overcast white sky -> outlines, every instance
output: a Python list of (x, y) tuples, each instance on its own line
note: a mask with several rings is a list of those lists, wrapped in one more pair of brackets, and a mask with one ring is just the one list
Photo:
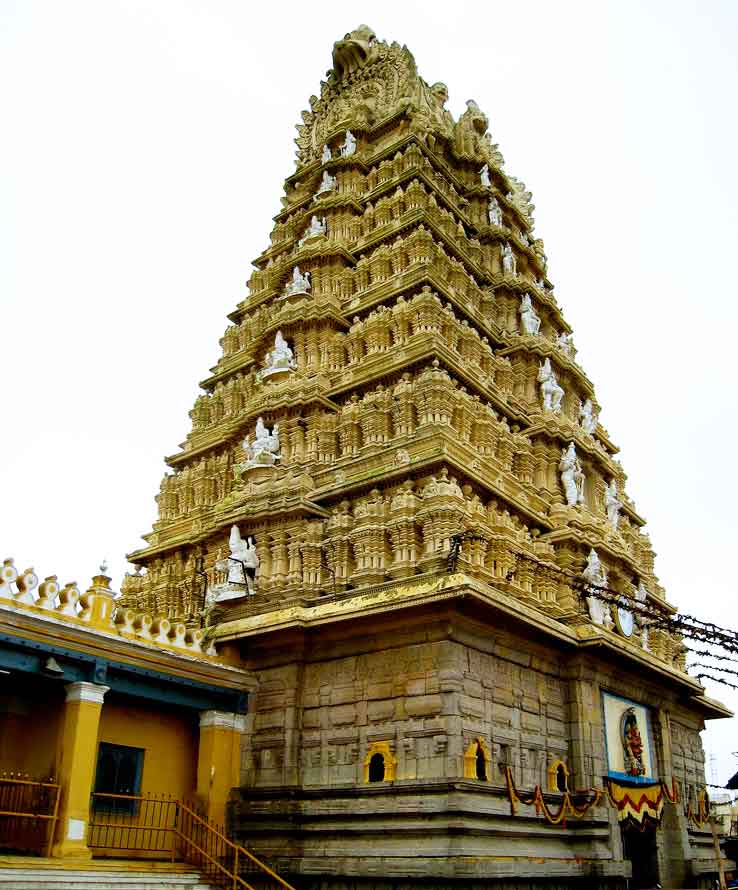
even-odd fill
[[(738, 3), (669, 1), (485, 2), (259, 3), (205, 0), (0, 0), (0, 72), (3, 134), (0, 140), (0, 377), (3, 429), (0, 447), (0, 556), (86, 586), (100, 560), (107, 556), (116, 588), (126, 567), (123, 554), (137, 547), (153, 521), (163, 455), (174, 453), (187, 431), (198, 382), (216, 361), (227, 312), (243, 297), (252, 259), (266, 246), (285, 177), (294, 170), (294, 127), (330, 63), (332, 42), (361, 23), (411, 48), (426, 81), (446, 81), (456, 117), (473, 97), (487, 114), (509, 171), (533, 191), (537, 232), (544, 240), (558, 300), (574, 330), (579, 359), (596, 386), (603, 422), (620, 448), (630, 494), (649, 523), (660, 579), (679, 608), (732, 627), (736, 622), (736, 341), (738, 306), (734, 259), (738, 242)], [(724, 782), (738, 767), (735, 721), (719, 721), (705, 736), (706, 747), (718, 756), (717, 781)], [(737, 708), (738, 696), (722, 686), (708, 691)]]

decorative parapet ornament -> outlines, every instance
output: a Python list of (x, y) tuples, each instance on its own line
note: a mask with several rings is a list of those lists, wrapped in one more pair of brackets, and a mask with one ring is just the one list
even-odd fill
[(117, 638), (121, 637), (140, 644), (157, 647), (176, 653), (197, 657), (216, 656), (214, 648), (204, 651), (205, 635), (203, 630), (188, 627), (185, 623), (155, 612), (123, 608), (118, 605), (115, 592), (110, 588), (110, 578), (102, 572), (94, 577), (88, 590), (82, 594), (75, 581), (60, 586), (55, 575), (48, 576), (41, 583), (32, 568), (18, 573), (12, 559), (5, 559), (0, 570), (0, 609), (10, 609), (48, 621), (61, 623)]

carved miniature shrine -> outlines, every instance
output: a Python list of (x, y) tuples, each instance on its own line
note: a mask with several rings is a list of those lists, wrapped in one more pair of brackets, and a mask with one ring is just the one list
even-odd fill
[(485, 115), (471, 99), (457, 122), (446, 109), (447, 87), (423, 81), (407, 48), (381, 41), (364, 25), (334, 45), (332, 68), (298, 127), (296, 172), (289, 176), (271, 235), (221, 341), (223, 353), (191, 411), (192, 429), (161, 483), (158, 518), (123, 587), (123, 604), (205, 628), (218, 651), (252, 671), (258, 683), (242, 747), (241, 785), (232, 801), (232, 828), (309, 887), (384, 886), (464, 886), (625, 888), (627, 880), (701, 881), (711, 840), (694, 817), (705, 778), (699, 732), (705, 718), (727, 714), (685, 670), (684, 645), (658, 619), (673, 612), (654, 573), (654, 554), (600, 415), (595, 389), (577, 360), (572, 335), (555, 297), (528, 190), (506, 171)]

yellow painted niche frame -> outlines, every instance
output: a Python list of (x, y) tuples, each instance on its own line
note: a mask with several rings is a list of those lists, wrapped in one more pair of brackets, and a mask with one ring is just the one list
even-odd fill
[(383, 756), (385, 769), (383, 782), (394, 781), (396, 777), (397, 765), (397, 759), (391, 752), (388, 741), (377, 741), (371, 743), (367, 752), (363, 765), (363, 780), (365, 784), (369, 784), (369, 768), (372, 757), (377, 754)]
[(565, 787), (564, 791), (568, 792), (570, 788), (569, 784), (570, 780), (570, 773), (567, 764), (560, 759), (555, 759), (549, 766), (547, 770), (547, 781), (548, 791), (561, 793), (562, 789), (558, 787), (558, 771), (560, 767), (563, 769), (565, 778)]
[[(473, 737), (470, 742), (464, 753), (464, 778), (482, 781), (490, 781), (492, 774), (492, 762), (491, 753), (484, 739), (480, 737)], [(477, 750), (477, 745), (482, 751), (485, 762), (485, 769), (487, 778), (483, 780), (478, 779), (476, 768)]]

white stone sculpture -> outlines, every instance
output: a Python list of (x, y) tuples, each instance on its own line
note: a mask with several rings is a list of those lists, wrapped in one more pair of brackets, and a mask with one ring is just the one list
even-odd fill
[(315, 215), (312, 215), (308, 228), (299, 242), (299, 247), (308, 240), (318, 237), (325, 236), (327, 231), (327, 227), (325, 218), (320, 218)]
[(486, 163), (479, 172), (481, 185), (485, 188), (491, 188), (491, 182), (489, 174), (489, 168)]
[(546, 288), (545, 281), (541, 278), (540, 278), (536, 280), (536, 287), (537, 287), (542, 291), (546, 292)]
[(526, 334), (537, 335), (540, 330), (541, 320), (533, 307), (530, 295), (527, 293), (521, 299), (520, 312), (522, 328)]
[(636, 601), (640, 603), (646, 603), (648, 598), (648, 592), (643, 583), (643, 581), (640, 581), (635, 596)]
[(620, 511), (623, 505), (621, 500), (617, 497), (617, 487), (615, 479), (612, 479), (605, 492), (605, 503), (608, 519), (614, 529), (618, 529), (619, 517)]
[[(587, 563), (583, 571), (583, 577), (586, 582), (596, 588), (606, 588), (608, 581), (607, 571), (602, 565), (595, 550), (591, 549), (588, 558)], [(609, 605), (596, 595), (590, 595), (586, 597), (591, 619), (597, 624), (608, 628), (612, 626), (612, 619), (610, 612)], [(598, 590), (593, 594), (600, 594)]]
[(540, 385), (541, 395), (543, 403), (543, 410), (558, 413), (561, 409), (561, 405), (564, 394), (564, 390), (558, 382), (551, 365), (550, 359), (546, 358), (544, 362), (540, 367), (537, 378)]
[(259, 560), (253, 538), (249, 537), (244, 541), (237, 525), (232, 525), (229, 540), (229, 557), (216, 559), (215, 567), (218, 571), (226, 575), (226, 581), (214, 585), (208, 589), (205, 606), (206, 612), (213, 604), (247, 595), (253, 595), (256, 591), (256, 573), (259, 566)]
[(276, 334), (273, 348), (265, 357), (265, 367), (259, 374), (260, 378), (264, 378), (273, 375), (286, 373), (295, 368), (295, 361), (293, 351), (287, 343), (282, 334), (280, 329)]
[(340, 153), (342, 157), (349, 157), (356, 153), (356, 139), (350, 130), (347, 129), (344, 142), (340, 147)]
[(500, 206), (496, 198), (492, 197), (489, 202), (488, 207), (488, 216), (490, 225), (501, 227), (503, 223), (502, 212)]
[(288, 297), (299, 294), (309, 293), (311, 288), (309, 273), (301, 273), (297, 265), (293, 270), (292, 278), (288, 283), (282, 296)]
[(503, 273), (514, 275), (516, 274), (516, 259), (513, 251), (509, 243), (505, 242), (502, 247), (502, 261)]
[(562, 450), (562, 456), (559, 463), (559, 469), (564, 493), (568, 506), (572, 507), (584, 503), (584, 474), (573, 441), (567, 448)]
[(598, 425), (598, 414), (594, 409), (591, 400), (587, 399), (581, 406), (579, 416), (581, 427), (586, 434), (593, 435)]
[(262, 417), (258, 417), (256, 426), (254, 439), (253, 443), (248, 436), (244, 439), (243, 446), (247, 459), (244, 464), (240, 465), (243, 470), (255, 467), (273, 467), (280, 458), (280, 445), (278, 429), (278, 424), (275, 424), (271, 433), (264, 423)]
[(576, 351), (573, 344), (573, 335), (571, 334), (561, 333), (556, 340), (557, 347), (569, 358), (573, 359)]
[(332, 159), (332, 153), (330, 147), (326, 144), (323, 149), (321, 157), (321, 163), (326, 163)]
[(332, 191), (337, 187), (337, 178), (331, 175), (326, 169), (323, 173), (321, 182), (317, 192), (318, 195)]

